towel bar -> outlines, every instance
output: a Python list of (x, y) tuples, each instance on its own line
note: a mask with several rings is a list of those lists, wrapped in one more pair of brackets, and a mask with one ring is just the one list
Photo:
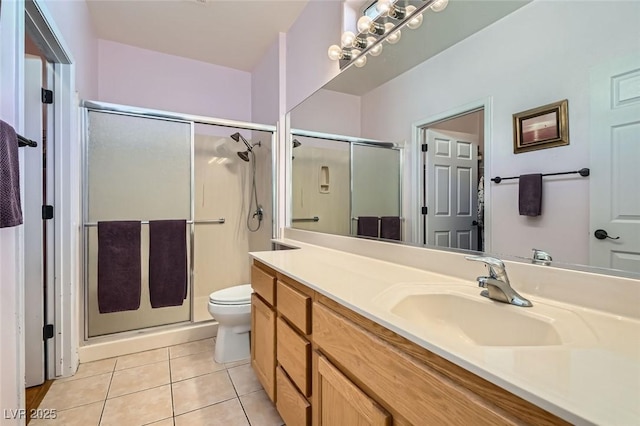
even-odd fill
[(315, 217), (307, 218), (292, 218), (292, 222), (317, 222), (320, 220), (318, 216), (313, 216)]
[[(542, 176), (552, 176), (572, 174), (579, 174), (583, 177), (586, 177), (590, 175), (590, 168), (582, 168), (582, 169), (575, 171), (562, 172), (554, 173), (550, 173), (542, 174)], [(498, 176), (490, 180), (496, 183), (499, 183), (504, 180), (519, 179), (519, 176), (515, 176), (502, 178)]]
[[(223, 224), (227, 221), (224, 217), (219, 219), (207, 220), (186, 221), (187, 224), (193, 224), (191, 223), (200, 224)], [(89, 222), (84, 224), (84, 227), (95, 227), (97, 226), (97, 222)], [(143, 225), (148, 225), (150, 221), (141, 221), (142, 226)]]

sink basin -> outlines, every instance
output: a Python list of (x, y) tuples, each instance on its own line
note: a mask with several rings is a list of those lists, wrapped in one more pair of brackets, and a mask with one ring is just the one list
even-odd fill
[(423, 330), (425, 335), (432, 337), (438, 335), (448, 339), (453, 339), (480, 346), (496, 347), (507, 346), (532, 347), (564, 345), (574, 343), (585, 343), (593, 341), (595, 337), (584, 321), (574, 311), (535, 301), (533, 307), (518, 307), (490, 300), (480, 296), (477, 288), (457, 285), (413, 285), (397, 285), (376, 298), (379, 305), (389, 312), (411, 324), (413, 329)]
[(477, 345), (488, 346), (540, 346), (559, 345), (563, 343), (561, 338), (551, 322), (532, 316), (521, 314), (512, 310), (506, 310), (501, 306), (494, 303), (488, 304), (483, 300), (473, 300), (460, 295), (450, 294), (419, 294), (405, 297), (391, 309), (392, 313), (409, 320), (433, 324), (434, 326), (449, 327), (452, 332), (460, 331)]

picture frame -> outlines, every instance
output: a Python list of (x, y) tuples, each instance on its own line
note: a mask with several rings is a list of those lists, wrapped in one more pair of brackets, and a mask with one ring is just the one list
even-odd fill
[(513, 114), (514, 154), (555, 147), (569, 145), (568, 118), (568, 100), (566, 99), (560, 101), (528, 110)]

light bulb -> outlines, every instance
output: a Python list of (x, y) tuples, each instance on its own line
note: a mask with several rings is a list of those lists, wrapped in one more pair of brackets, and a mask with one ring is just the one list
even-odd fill
[(443, 10), (447, 7), (448, 3), (449, 0), (436, 0), (435, 2), (431, 4), (430, 8), (435, 12), (439, 12)]
[(393, 29), (395, 27), (393, 23), (389, 22), (385, 23), (385, 33), (390, 35), (386, 36), (386, 40), (389, 44), (393, 44), (397, 43), (400, 39), (401, 38), (401, 34), (400, 30), (396, 30), (396, 31), (390, 34), (389, 34)]
[(373, 22), (371, 18), (367, 16), (363, 16), (357, 20), (357, 28), (359, 32), (364, 33), (368, 33), (371, 27), (372, 23)]
[(342, 49), (340, 46), (336, 45), (331, 45), (328, 50), (328, 55), (330, 59), (335, 61), (341, 59), (342, 55)]
[(341, 43), (342, 47), (352, 47), (354, 41), (356, 37), (354, 33), (350, 31), (345, 31), (342, 35), (341, 39)]
[[(382, 53), (382, 49), (383, 49), (382, 43), (378, 43), (378, 44), (370, 49), (369, 52), (372, 56), (378, 56)], [(376, 42), (376, 38), (372, 37), (367, 37), (367, 45), (370, 46)]]
[(356, 61), (355, 59), (354, 65), (359, 68), (364, 67), (366, 64), (367, 60), (367, 56), (365, 55), (361, 55)]
[[(422, 24), (423, 20), (423, 16), (421, 13), (414, 16), (408, 21), (407, 26), (411, 29), (415, 29), (419, 28)], [(415, 12), (416, 8), (415, 6), (411, 5), (410, 5), (406, 7), (407, 16), (408, 15), (410, 15)]]
[(387, 14), (392, 6), (393, 0), (378, 0), (376, 4), (376, 9), (381, 15)]

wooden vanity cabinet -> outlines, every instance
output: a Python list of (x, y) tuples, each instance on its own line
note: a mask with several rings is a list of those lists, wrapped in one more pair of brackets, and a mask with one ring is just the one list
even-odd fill
[(262, 265), (263, 270), (253, 264), (251, 274), (251, 281), (254, 292), (251, 299), (251, 364), (268, 397), (274, 402), (276, 401), (276, 381), (275, 377), (276, 359), (276, 312), (274, 307), (275, 299), (275, 272)]
[[(252, 277), (258, 280), (252, 300), (252, 364), (269, 397), (276, 402), (276, 408), (288, 426), (378, 425), (399, 426), (432, 424), (483, 425), (567, 425), (565, 421), (456, 365), (280, 273), (254, 261)], [(267, 303), (263, 295), (272, 296), (272, 303)]]

